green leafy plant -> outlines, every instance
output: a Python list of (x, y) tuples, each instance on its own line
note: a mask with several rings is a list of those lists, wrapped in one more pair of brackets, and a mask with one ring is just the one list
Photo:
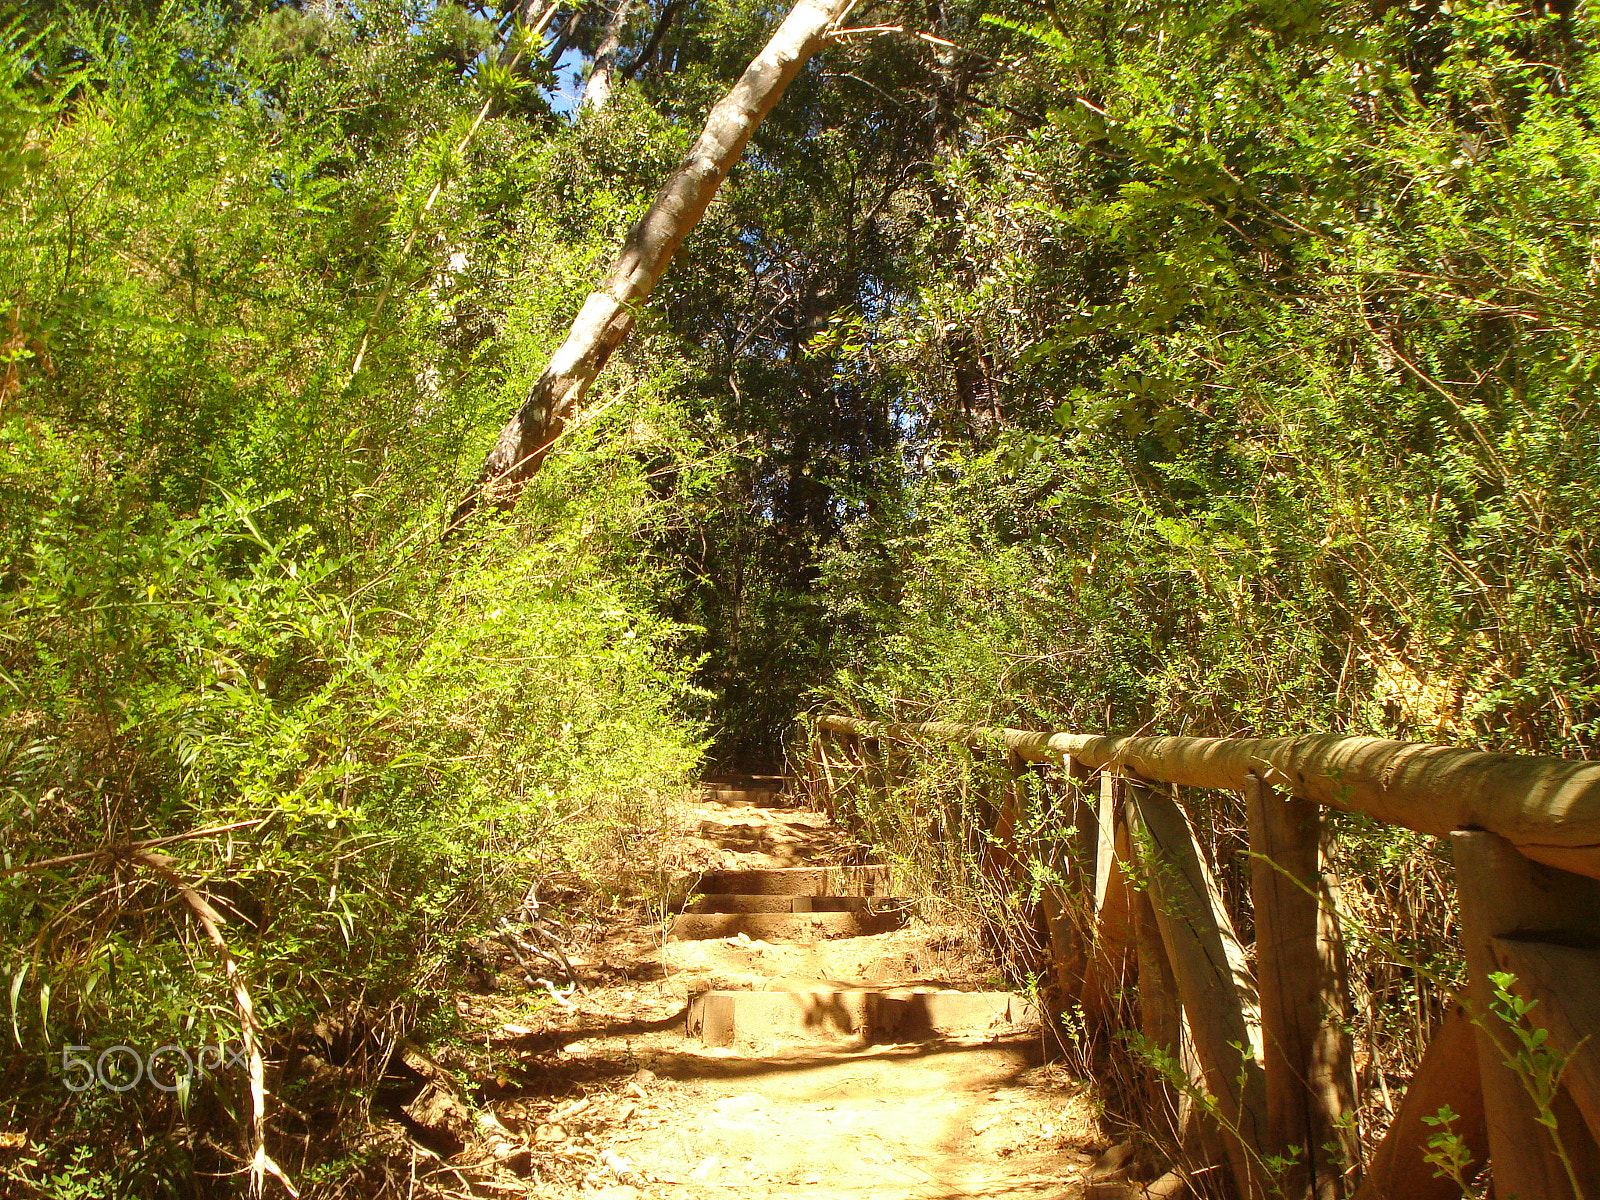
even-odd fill
[(1475, 1018), (1475, 1024), (1489, 1033), (1491, 1040), (1504, 1056), (1505, 1065), (1513, 1071), (1534, 1106), (1536, 1119), (1547, 1131), (1554, 1154), (1563, 1167), (1573, 1194), (1580, 1198), (1587, 1194), (1561, 1132), (1553, 1105), (1572, 1056), (1555, 1053), (1547, 1044), (1549, 1032), (1530, 1018), (1539, 1000), (1525, 998), (1517, 992), (1515, 974), (1507, 972), (1491, 972), (1489, 976), (1493, 998), (1489, 1015)]
[(1469, 1149), (1460, 1135), (1452, 1126), (1459, 1116), (1452, 1111), (1449, 1105), (1442, 1105), (1435, 1115), (1422, 1117), (1423, 1122), (1438, 1130), (1428, 1140), (1422, 1160), (1435, 1167), (1435, 1175), (1451, 1178), (1461, 1189), (1464, 1196), (1472, 1196), (1471, 1176), (1475, 1164)]

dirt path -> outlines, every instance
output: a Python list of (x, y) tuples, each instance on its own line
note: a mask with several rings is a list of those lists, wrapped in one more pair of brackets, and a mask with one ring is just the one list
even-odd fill
[[(744, 934), (692, 942), (664, 940), (669, 910), (659, 922), (618, 916), (600, 930), (577, 966), (590, 982), (588, 991), (553, 1003), (548, 990), (463, 994), (457, 1001), (484, 1052), (462, 1049), (438, 1064), (478, 1082), (477, 1094), (457, 1108), (429, 1090), (406, 1107), (413, 1143), (434, 1134), (438, 1156), (422, 1173), (460, 1193), (639, 1200), (740, 1195), (872, 1198), (995, 1197), (1065, 1200), (1083, 1195), (1081, 1180), (1103, 1143), (1082, 1088), (1059, 1067), (1040, 1064), (1038, 1033), (1006, 1023), (906, 1041), (832, 1031), (832, 1036), (747, 1022), (731, 1045), (707, 1045), (685, 1033), (691, 1001), (707, 992), (828, 991), (847, 996), (935, 988), (975, 992), (991, 985), (988, 962), (967, 935), (914, 918), (896, 931), (812, 942), (754, 940)], [(821, 813), (733, 804), (685, 805), (682, 836), (671, 851), (688, 869), (730, 871), (836, 863), (848, 843)], [(461, 1128), (474, 1101), (480, 1106), (471, 1131)], [(455, 1140), (436, 1136), (454, 1121)], [(411, 1062), (424, 1075), (433, 1063)]]

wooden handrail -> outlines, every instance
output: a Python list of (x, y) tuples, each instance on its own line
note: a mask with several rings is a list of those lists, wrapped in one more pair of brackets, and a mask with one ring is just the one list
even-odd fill
[[(1145, 1114), (1159, 1114), (1174, 1082), (1125, 1048), (1129, 1028), (1185, 1075), (1184, 1096), (1205, 1099), (1204, 1115), (1183, 1102), (1163, 1133), (1180, 1172), (1223, 1166), (1241, 1200), (1335, 1200), (1350, 1195), (1360, 1178), (1350, 995), (1323, 805), (1450, 839), (1460, 901), (1465, 1017), (1445, 1023), (1389, 1133), (1369, 1160), (1355, 1200), (1444, 1197), (1454, 1186), (1436, 1178), (1428, 1144), (1440, 1104), (1460, 1109), (1452, 1131), (1477, 1161), (1487, 1149), (1497, 1187), (1528, 1200), (1576, 1200), (1579, 1180), (1600, 1179), (1600, 1060), (1582, 1035), (1600, 1024), (1591, 990), (1600, 968), (1600, 764), (1332, 734), (1266, 739), (1082, 735), (941, 723), (899, 724), (827, 715), (816, 719), (807, 778), (827, 793), (888, 789), (897, 756), (882, 753), (889, 743), (936, 754), (941, 745), (1006, 751), (1002, 770), (980, 773), (994, 793), (959, 817), (964, 825), (981, 822), (977, 873), (1038, 900), (1029, 921), (1049, 937), (1041, 973), (1052, 982), (1054, 1008), (1100, 1050), (1085, 1056), (1121, 1079), (1144, 1077)], [(1245, 808), (1251, 909), (1235, 913), (1217, 884), (1193, 819), (1201, 807), (1163, 785), (1239, 793)], [(1526, 1015), (1506, 1017), (1495, 998), (1508, 965), (1525, 1000), (1537, 1002), (1549, 1042), (1571, 1056), (1571, 1078), (1547, 1111), (1513, 1051)], [(1062, 792), (1062, 832), (1028, 844), (1017, 837), (1028, 762), (1057, 765), (1076, 785)], [(1240, 941), (1239, 929), (1254, 931), (1253, 950)]]
[(831, 715), (819, 718), (819, 728), (860, 737), (964, 743), (975, 747), (999, 742), (1022, 758), (1037, 762), (1059, 762), (1069, 757), (1091, 769), (1116, 768), (1159, 783), (1242, 792), (1252, 776), (1294, 795), (1441, 837), (1460, 829), (1481, 829), (1500, 834), (1532, 860), (1600, 880), (1600, 763), (1486, 752), (1374, 738), (1318, 734), (1286, 738), (1137, 737), (1029, 731), (943, 723), (892, 724)]

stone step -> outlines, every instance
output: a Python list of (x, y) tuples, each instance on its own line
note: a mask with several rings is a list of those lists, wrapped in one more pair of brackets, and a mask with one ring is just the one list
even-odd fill
[(668, 938), (679, 941), (705, 940), (732, 937), (742, 933), (753, 940), (810, 942), (891, 932), (904, 926), (910, 916), (904, 909), (886, 912), (865, 912), (711, 913), (682, 913), (675, 917)]
[(693, 883), (693, 890), (700, 894), (788, 896), (804, 895), (821, 896), (886, 896), (890, 887), (890, 871), (886, 865), (866, 866), (832, 866), (708, 871)]
[(682, 910), (689, 913), (795, 913), (818, 912), (851, 912), (864, 911), (869, 905), (869, 898), (860, 896), (813, 896), (701, 894)]
[(713, 787), (758, 788), (777, 790), (782, 790), (788, 781), (784, 775), (775, 775), (728, 773), (720, 773), (703, 776), (700, 781), (702, 786)]
[(1011, 993), (914, 988), (859, 990), (821, 988), (789, 991), (710, 991), (697, 996), (688, 1007), (685, 1034), (707, 1046), (731, 1046), (771, 1041), (915, 1042), (1002, 1032), (1020, 1032), (1038, 1026), (1037, 1009), (1029, 1000)]
[(806, 862), (816, 858), (832, 857), (835, 846), (814, 844), (814, 839), (803, 837), (749, 838), (730, 835), (701, 834), (703, 838), (715, 848), (736, 854), (763, 855), (772, 860), (787, 862)]

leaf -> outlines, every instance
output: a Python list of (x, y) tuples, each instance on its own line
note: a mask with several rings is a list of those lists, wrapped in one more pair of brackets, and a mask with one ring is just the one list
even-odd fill
[(18, 1020), (18, 999), (30, 965), (25, 960), (12, 974), (9, 991), (9, 995), (12, 1025), (14, 1038), (20, 1049), (22, 1045)]
[(983, 23), (1004, 29), (1036, 40), (1064, 53), (1072, 53), (1075, 47), (1059, 32), (1050, 28), (1032, 25), (994, 14), (985, 13), (980, 18)]

